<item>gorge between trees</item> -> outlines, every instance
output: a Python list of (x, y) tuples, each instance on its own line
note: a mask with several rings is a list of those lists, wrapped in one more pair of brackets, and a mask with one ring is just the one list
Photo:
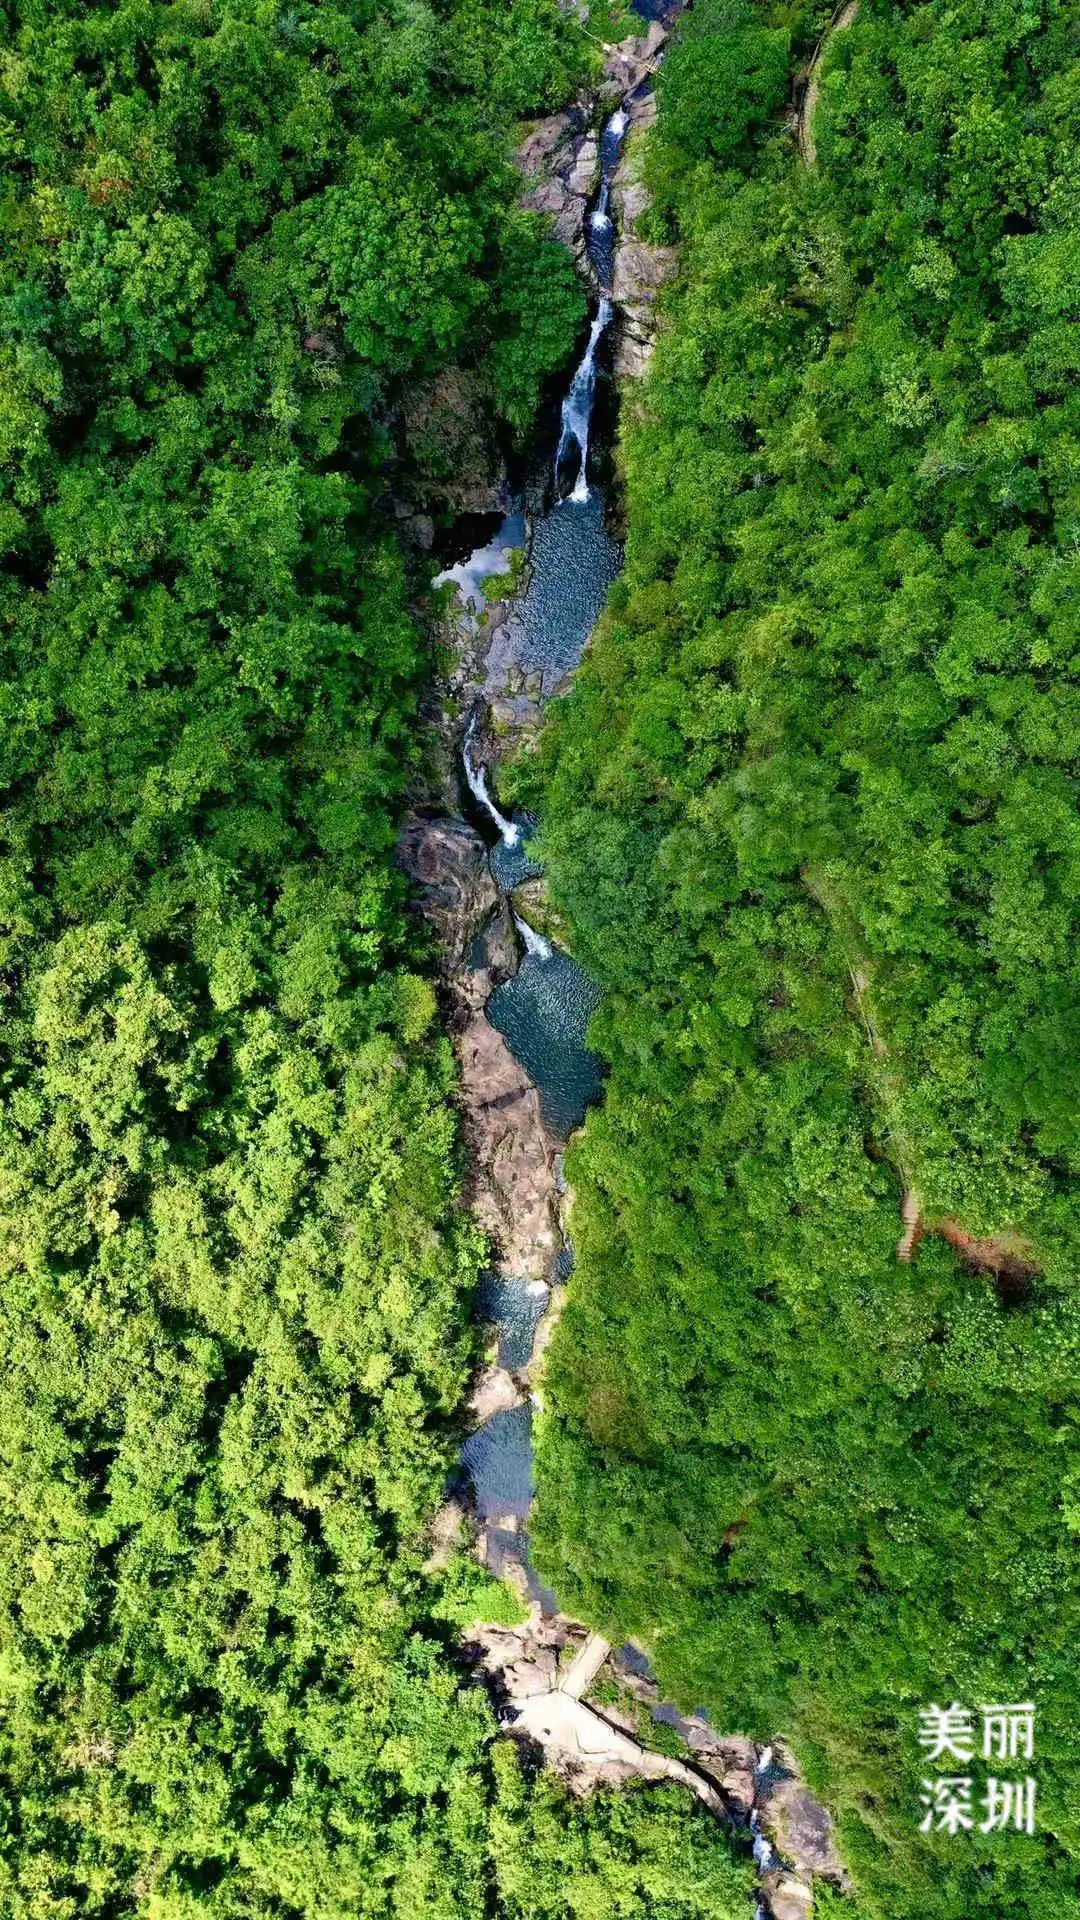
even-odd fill
[[(646, 41), (614, 50), (610, 66), (634, 79), (577, 159), (577, 179), (591, 175), (580, 259), (594, 294), (588, 336), (563, 398), (546, 483), (542, 451), (535, 476), (476, 545), (445, 567), (433, 584), (453, 590), (447, 641), (456, 664), (438, 732), (460, 769), (465, 815), (410, 817), (400, 855), (439, 938), (460, 1061), (474, 1209), (490, 1236), (494, 1264), (478, 1291), (477, 1312), (494, 1341), (494, 1357), (476, 1383), (471, 1404), (476, 1424), (462, 1448), (460, 1481), (434, 1527), (437, 1541), (467, 1520), (485, 1566), (520, 1591), (529, 1615), (519, 1628), (473, 1625), (464, 1636), (510, 1730), (536, 1747), (582, 1791), (638, 1779), (681, 1782), (724, 1822), (747, 1830), (758, 1875), (757, 1914), (777, 1920), (805, 1920), (815, 1877), (846, 1886), (827, 1814), (802, 1783), (790, 1751), (716, 1733), (702, 1713), (687, 1715), (662, 1700), (644, 1653), (630, 1645), (620, 1651), (564, 1614), (532, 1564), (529, 1548), (533, 1409), (541, 1404), (543, 1354), (562, 1309), (573, 1261), (571, 1196), (562, 1174), (562, 1149), (602, 1090), (600, 1063), (588, 1049), (587, 1030), (599, 992), (560, 942), (531, 846), (538, 824), (533, 816), (503, 811), (492, 788), (502, 753), (526, 750), (550, 698), (566, 692), (622, 556), (609, 530), (605, 486), (615, 409), (608, 403), (599, 440), (595, 428), (599, 383), (612, 380), (606, 350), (613, 328), (625, 334), (627, 317), (613, 296), (620, 275), (618, 207), (628, 202), (620, 172), (628, 131), (650, 126), (656, 109), (650, 80), (678, 6), (642, 9), (653, 21)], [(624, 378), (640, 377), (649, 355), (636, 307), (637, 353), (619, 356)], [(688, 1761), (649, 1746), (649, 1722), (677, 1735)], [(615, 1698), (591, 1705), (582, 1697), (606, 1668)], [(644, 277), (648, 302), (672, 265), (661, 249), (661, 259)]]

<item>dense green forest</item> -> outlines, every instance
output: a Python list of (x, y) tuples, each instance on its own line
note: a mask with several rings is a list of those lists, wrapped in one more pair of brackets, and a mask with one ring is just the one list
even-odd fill
[[(699, 0), (663, 68), (650, 159), (655, 237), (680, 240), (683, 266), (646, 391), (625, 426), (628, 563), (573, 689), (517, 788), (543, 804), (550, 884), (606, 997), (594, 1031), (612, 1066), (605, 1100), (569, 1160), (578, 1268), (550, 1358), (536, 1547), (564, 1602), (607, 1631), (651, 1646), (664, 1686), (761, 1739), (783, 1729), (842, 1818), (842, 1845), (871, 1912), (885, 1920), (1063, 1920), (1080, 1914), (1080, 1497), (1080, 944), (1080, 681), (1080, 37), (1075, 9), (1053, 0), (866, 1), (825, 51), (808, 165), (785, 108), (827, 12)], [(949, 1701), (1037, 1703), (1035, 1765), (1038, 1790), (1035, 1831), (921, 1833), (919, 1708)]]
[[(457, 1197), (449, 1047), (434, 1028), (435, 993), (412, 951), (390, 858), (403, 791), (418, 751), (411, 717), (426, 662), (387, 486), (436, 500), (453, 458), (454, 407), (436, 404), (440, 377), (508, 431), (530, 420), (543, 379), (571, 352), (584, 304), (567, 257), (514, 202), (511, 121), (562, 101), (592, 57), (553, 2), (278, 0), (28, 0), (0, 8), (2, 578), (0, 1219), (0, 1911), (11, 1920), (331, 1920), (335, 1917), (730, 1920), (745, 1909), (747, 1870), (695, 1803), (670, 1791), (573, 1804), (554, 1783), (527, 1779), (453, 1650), (456, 1625), (507, 1603), (467, 1558), (425, 1577), (425, 1524), (441, 1495), (473, 1348), (467, 1310), (481, 1248)], [(410, 439), (405, 401), (428, 382), (421, 430)]]

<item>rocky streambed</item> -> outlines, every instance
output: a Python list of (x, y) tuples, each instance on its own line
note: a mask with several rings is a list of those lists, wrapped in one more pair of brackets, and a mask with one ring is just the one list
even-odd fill
[[(437, 940), (447, 1026), (455, 1048), (469, 1173), (466, 1198), (489, 1243), (492, 1264), (479, 1289), (476, 1312), (490, 1331), (488, 1361), (474, 1384), (459, 1480), (433, 1530), (437, 1556), (466, 1524), (487, 1567), (517, 1587), (528, 1613), (520, 1628), (475, 1625), (465, 1638), (508, 1728), (541, 1750), (579, 1792), (638, 1778), (680, 1780), (719, 1817), (746, 1828), (759, 1869), (760, 1913), (800, 1920), (810, 1911), (814, 1876), (845, 1885), (827, 1813), (803, 1786), (790, 1755), (778, 1744), (763, 1750), (662, 1702), (645, 1655), (631, 1647), (615, 1650), (561, 1610), (532, 1567), (528, 1541), (534, 1408), (539, 1402), (543, 1350), (560, 1313), (571, 1263), (569, 1194), (562, 1173), (563, 1148), (603, 1084), (586, 1036), (598, 992), (563, 947), (529, 846), (533, 822), (503, 814), (496, 798), (499, 759), (529, 743), (549, 699), (566, 690), (622, 558), (597, 484), (591, 435), (598, 382), (643, 373), (653, 343), (656, 293), (674, 266), (671, 254), (638, 241), (633, 228), (647, 204), (639, 173), (640, 139), (656, 114), (650, 81), (677, 6), (637, 37), (608, 50), (598, 96), (528, 130), (518, 153), (525, 203), (548, 213), (590, 282), (595, 302), (589, 339), (567, 390), (552, 458), (514, 495), (503, 488), (482, 539), (456, 556), (436, 582), (448, 589), (440, 633), (445, 670), (431, 697), (435, 772), (431, 794), (404, 822), (398, 856)], [(656, 1750), (649, 1739), (658, 1722), (677, 1734), (684, 1758)]]

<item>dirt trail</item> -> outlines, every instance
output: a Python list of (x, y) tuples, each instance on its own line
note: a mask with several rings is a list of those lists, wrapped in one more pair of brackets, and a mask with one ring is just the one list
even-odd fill
[(862, 1024), (874, 1065), (867, 1078), (885, 1119), (884, 1137), (886, 1155), (900, 1182), (902, 1232), (896, 1246), (896, 1259), (903, 1264), (911, 1263), (921, 1240), (928, 1235), (939, 1235), (975, 1269), (993, 1277), (1003, 1299), (1022, 1300), (1042, 1269), (1029, 1242), (1013, 1228), (986, 1237), (975, 1236), (951, 1216), (928, 1217), (911, 1171), (915, 1157), (896, 1118), (901, 1102), (901, 1080), (883, 1036), (873, 1001), (873, 977), (870, 959), (857, 948), (854, 930), (834, 888), (824, 873), (804, 867), (800, 875), (807, 893), (825, 916), (841, 949), (850, 978), (854, 1004)]
[(859, 9), (859, 0), (846, 0), (834, 15), (818, 43), (807, 71), (805, 87), (798, 108), (796, 122), (796, 139), (802, 157), (808, 168), (816, 164), (816, 147), (813, 131), (813, 121), (820, 93), (823, 57), (835, 34), (848, 28), (854, 23)]

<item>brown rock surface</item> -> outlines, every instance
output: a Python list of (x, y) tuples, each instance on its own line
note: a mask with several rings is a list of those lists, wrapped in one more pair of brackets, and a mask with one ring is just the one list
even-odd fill
[(621, 323), (616, 359), (617, 371), (638, 378), (647, 366), (656, 332), (656, 303), (659, 293), (676, 269), (677, 257), (675, 249), (649, 245), (631, 237), (622, 239), (616, 250), (613, 285), (613, 297), (620, 311)]
[(475, 1381), (468, 1403), (468, 1409), (476, 1425), (482, 1425), (496, 1414), (523, 1403), (524, 1396), (510, 1372), (502, 1367), (491, 1367), (484, 1370)]
[(782, 1778), (769, 1792), (761, 1807), (761, 1826), (780, 1854), (796, 1868), (840, 1884), (845, 1880), (844, 1868), (838, 1854), (829, 1813), (797, 1776)]
[(462, 820), (442, 818), (428, 819), (413, 814), (406, 817), (399, 837), (397, 862), (419, 888), (421, 910), (434, 929), (440, 945), (443, 969), (448, 974), (465, 963), (475, 928), (497, 906), (499, 895), (489, 870), (486, 849), (480, 836)]
[(813, 1896), (811, 1886), (794, 1875), (782, 1870), (773, 1870), (762, 1877), (761, 1890), (765, 1898), (767, 1912), (772, 1916), (772, 1920), (806, 1920), (812, 1910)]
[(561, 1241), (557, 1223), (553, 1148), (543, 1123), (538, 1095), (502, 1038), (481, 1012), (473, 1012), (455, 1038), (460, 1063), (465, 1127), (472, 1176), (470, 1198), (479, 1224), (498, 1249), (500, 1267), (506, 1273), (527, 1280), (545, 1277)]
[(527, 208), (546, 213), (552, 218), (556, 235), (580, 259), (585, 253), (585, 218), (588, 198), (595, 185), (599, 167), (598, 143), (580, 106), (544, 119), (531, 128), (517, 149), (514, 162), (528, 183), (520, 203)]

